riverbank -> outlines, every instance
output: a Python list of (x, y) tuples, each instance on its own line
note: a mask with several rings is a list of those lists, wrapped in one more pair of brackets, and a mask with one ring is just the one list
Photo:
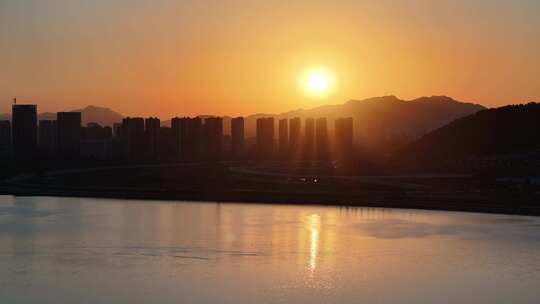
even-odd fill
[(540, 189), (536, 186), (527, 187), (502, 185), (470, 175), (369, 176), (337, 176), (280, 174), (240, 167), (193, 164), (152, 165), (121, 167), (106, 167), (51, 171), (32, 175), (22, 175), (3, 182), (0, 186), (0, 194), (23, 196), (46, 196), (133, 199), (192, 201), (207, 201), (307, 205), (311, 204), (337, 206), (396, 208), (478, 212), (527, 215), (540, 216)]
[[(288, 191), (239, 189), (226, 191), (196, 191), (187, 189), (182, 191), (161, 191), (157, 189), (110, 188), (97, 188), (87, 187), (83, 188), (47, 187), (40, 186), (2, 185), (0, 189), (0, 194), (20, 196), (48, 196), (71, 197), (109, 198), (118, 199), (190, 201), (205, 201), (280, 204), (367, 207), (456, 211), (540, 216), (540, 204), (536, 201), (527, 200), (523, 198), (498, 198), (494, 195), (488, 195), (484, 193), (470, 194), (441, 192), (419, 191), (361, 191), (351, 194), (320, 192)], [(504, 199), (513, 200), (511, 204), (505, 203)]]

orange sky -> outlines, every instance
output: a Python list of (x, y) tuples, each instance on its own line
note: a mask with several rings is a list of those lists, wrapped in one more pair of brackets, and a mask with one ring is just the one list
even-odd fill
[[(175, 115), (217, 114), (222, 115), (242, 115), (261, 112), (279, 112), (354, 99), (393, 94), (405, 100), (428, 95), (444, 95), (489, 106), (540, 100), (540, 18), (540, 1), (527, 0), (507, 1), (498, 0), (454, 1), (361, 1), (197, 1), (140, 0), (23, 0), (0, 2), (0, 112), (9, 112), (11, 100), (15, 95), (23, 102), (38, 103), (40, 112), (75, 109), (89, 104), (105, 106), (127, 115), (156, 115), (165, 119)], [(302, 72), (314, 66), (324, 66), (335, 71), (336, 85), (333, 94), (321, 99), (312, 99), (301, 91), (296, 83)]]

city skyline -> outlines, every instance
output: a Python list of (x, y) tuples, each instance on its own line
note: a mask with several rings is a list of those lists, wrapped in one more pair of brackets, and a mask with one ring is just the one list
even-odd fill
[[(326, 132), (322, 130), (327, 128), (331, 139), (336, 129), (337, 124), (342, 118), (349, 117), (354, 123), (355, 134), (351, 137), (352, 142), (359, 143), (365, 148), (382, 149), (389, 152), (396, 148), (412, 142), (424, 135), (456, 119), (486, 109), (478, 105), (459, 102), (444, 96), (433, 96), (405, 102), (392, 95), (360, 101), (352, 101), (341, 105), (316, 107), (308, 110), (294, 111), (278, 114), (258, 114), (241, 117), (242, 121), (236, 123), (236, 127), (241, 126), (246, 138), (257, 138), (258, 130), (258, 121), (262, 118), (274, 118), (273, 133), (278, 136), (290, 130), (288, 125), (281, 126), (283, 120), (290, 121), (291, 148), (296, 150), (296, 154), (306, 159), (325, 159), (328, 152), (340, 152), (332, 148), (327, 152), (316, 154), (312, 149), (316, 141), (324, 145), (325, 140), (318, 135)], [(80, 156), (89, 157), (99, 155), (103, 158), (119, 157), (120, 148), (109, 143), (100, 143), (95, 141), (104, 139), (103, 133), (118, 136), (122, 125), (128, 126), (126, 130), (135, 130), (135, 148), (128, 149), (142, 151), (145, 146), (151, 150), (158, 144), (169, 147), (162, 152), (171, 154), (174, 149), (179, 156), (179, 148), (174, 146), (186, 146), (180, 139), (186, 137), (184, 129), (191, 129), (186, 133), (200, 133), (205, 136), (204, 122), (219, 119), (220, 133), (226, 136), (232, 135), (235, 118), (208, 115), (192, 117), (169, 113), (166, 120), (151, 116), (125, 116), (105, 108), (89, 107), (77, 111), (35, 114), (41, 109), (39, 105), (32, 105), (33, 114), (39, 123), (38, 137), (48, 139), (45, 143), (38, 143), (43, 155), (52, 155), (54, 150), (63, 146), (57, 146), (57, 141), (62, 142), (64, 137), (71, 143), (71, 152), (65, 155), (77, 155), (73, 132), (61, 137), (57, 129), (57, 119), (68, 116), (76, 117), (73, 123), (84, 127), (90, 138), (81, 135)], [(307, 133), (304, 151), (297, 150), (302, 143), (298, 136)], [(236, 137), (235, 142), (237, 147), (245, 148), (245, 141)], [(192, 155), (197, 154), (210, 147), (205, 146), (187, 153)], [(157, 150), (143, 152), (146, 157), (162, 153)], [(145, 143), (138, 140), (150, 134), (154, 138)], [(144, 130), (149, 122), (154, 124), (153, 131)], [(0, 120), (11, 120), (11, 114), (0, 116)], [(23, 108), (26, 106), (18, 101), (12, 108)], [(285, 154), (284, 147), (280, 147), (282, 161)], [(126, 149), (132, 144), (128, 144), (121, 154), (129, 155)], [(214, 146), (224, 146), (216, 140)], [(266, 144), (265, 151), (274, 144)], [(278, 141), (288, 143), (289, 139)]]
[[(535, 13), (540, 9), (538, 1), (441, 1), (427, 4), (422, 1), (390, 2), (341, 1), (329, 3), (298, 2), (286, 5), (276, 1), (246, 5), (241, 0), (224, 3), (156, 1), (96, 1), (75, 4), (66, 0), (3, 2), (0, 6), (0, 38), (3, 47), (0, 51), (0, 101), (0, 113), (9, 112), (9, 100), (18, 96), (22, 103), (39, 103), (44, 111), (54, 112), (80, 108), (91, 103), (113, 108), (127, 115), (163, 116), (167, 113), (181, 113), (188, 116), (209, 113), (218, 115), (241, 116), (260, 111), (270, 113), (393, 94), (405, 99), (435, 95), (446, 95), (491, 107), (540, 100), (540, 80), (535, 76), (540, 67), (540, 61), (535, 55), (540, 47), (540, 25)], [(330, 93), (316, 98), (297, 85), (305, 71), (319, 67), (330, 70), (335, 79)], [(317, 76), (309, 86), (317, 90), (326, 86)]]
[[(250, 160), (265, 161), (327, 161), (334, 160), (349, 161), (355, 148), (353, 118), (336, 118), (335, 123), (335, 136), (329, 136), (326, 117), (306, 118), (302, 133), (300, 116), (276, 121), (273, 117), (261, 117), (256, 119), (256, 130), (255, 143), (251, 143), (246, 147), (246, 135), (243, 117), (234, 117), (225, 131), (223, 117), (172, 117), (170, 126), (163, 126), (158, 117), (126, 117), (111, 126), (103, 126), (95, 122), (89, 122), (83, 125), (81, 112), (57, 112), (57, 120), (48, 120), (38, 119), (37, 105), (25, 104), (12, 104), (12, 122), (0, 120), (0, 156), (14, 160), (22, 167), (40, 162), (53, 164), (57, 161), (68, 162), (104, 160), (120, 162), (161, 161), (207, 161), (212, 162), (228, 160), (246, 161)], [(289, 121), (294, 128), (288, 129)], [(341, 121), (350, 121), (346, 126)], [(340, 150), (349, 150), (342, 154)], [(348, 146), (341, 143), (349, 142)], [(331, 147), (335, 142), (337, 147)]]
[[(361, 100), (352, 99), (342, 103), (319, 105), (314, 105), (305, 108), (291, 109), (279, 112), (261, 112), (261, 111), (250, 113), (246, 115), (221, 115), (210, 112), (201, 113), (190, 115), (180, 112), (163, 113), (162, 117), (153, 114), (145, 115), (138, 113), (130, 115), (116, 111), (116, 109), (96, 104), (87, 105), (82, 108), (76, 109), (61, 109), (57, 111), (41, 111), (42, 104), (31, 101), (22, 100), (18, 98), (12, 98), (10, 107), (17, 104), (32, 104), (38, 106), (38, 120), (44, 119), (49, 120), (56, 117), (56, 113), (63, 112), (84, 112), (88, 110), (95, 111), (102, 115), (104, 114), (108, 117), (105, 119), (118, 119), (113, 122), (119, 122), (125, 117), (155, 117), (170, 125), (171, 120), (176, 117), (221, 117), (229, 119), (236, 117), (254, 117), (262, 115), (269, 116), (289, 116), (300, 111), (316, 111), (322, 109), (327, 109), (331, 107), (338, 107), (345, 106), (351, 102), (360, 102), (373, 101), (377, 102), (396, 101), (408, 103), (427, 101), (445, 103), (456, 103), (466, 105), (470, 105), (479, 109), (489, 108), (478, 104), (466, 101), (461, 101), (445, 95), (435, 96), (424, 96), (409, 100), (404, 100), (394, 95), (384, 96), (372, 97)], [(8, 113), (0, 113), (0, 120), (11, 120), (11, 107)], [(89, 122), (99, 122), (96, 121), (85, 119)], [(112, 123), (105, 123), (105, 125), (112, 126)], [(524, 104), (529, 102), (527, 102), (517, 104)], [(116, 117), (110, 118), (111, 115)]]

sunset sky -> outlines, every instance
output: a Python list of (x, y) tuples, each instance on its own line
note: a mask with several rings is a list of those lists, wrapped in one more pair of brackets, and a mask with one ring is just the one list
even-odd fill
[[(447, 95), (457, 99), (492, 106), (540, 100), (540, 0), (456, 0), (302, 1), (106, 0), (0, 0), (0, 112), (9, 112), (12, 98), (16, 96), (22, 102), (37, 103), (40, 111), (73, 110), (89, 104), (109, 107), (126, 115), (155, 115), (166, 118), (176, 115), (216, 114), (223, 115), (242, 115), (263, 112), (279, 112), (390, 94), (406, 99), (435, 95)], [(320, 67), (329, 70), (333, 75), (331, 91), (323, 96), (308, 94), (298, 82), (307, 70)]]

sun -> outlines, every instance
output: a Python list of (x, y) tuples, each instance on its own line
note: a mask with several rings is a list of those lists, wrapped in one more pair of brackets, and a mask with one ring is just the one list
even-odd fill
[(333, 74), (329, 69), (320, 67), (318, 68), (313, 68), (306, 70), (303, 74), (301, 78), (301, 86), (306, 94), (312, 97), (324, 97), (329, 95), (332, 91), (334, 83), (334, 79)]
[(323, 73), (318, 72), (314, 72), (310, 74), (309, 73), (307, 80), (307, 88), (311, 91), (316, 93), (320, 93), (328, 90), (329, 84), (329, 80), (328, 76)]

